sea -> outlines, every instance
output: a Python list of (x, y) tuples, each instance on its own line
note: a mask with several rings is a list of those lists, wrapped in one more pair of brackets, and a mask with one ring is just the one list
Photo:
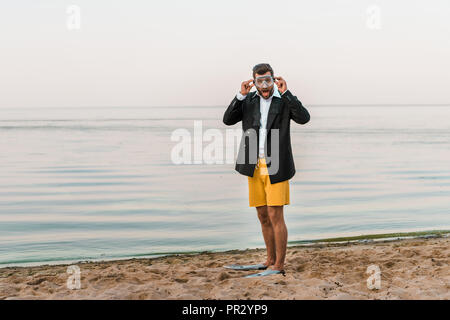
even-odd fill
[[(63, 108), (0, 108), (0, 266), (44, 264), (159, 256), (169, 254), (265, 247), (255, 208), (248, 207), (248, 179), (234, 170), (235, 148), (227, 133), (240, 133), (240, 124), (224, 126), (222, 119), (226, 106), (147, 107), (123, 107)], [(296, 173), (290, 181), (290, 204), (284, 208), (289, 243), (334, 237), (384, 233), (450, 229), (450, 105), (305, 105), (311, 116), (310, 122), (303, 125), (291, 122), (291, 134)], [(205, 156), (213, 148), (215, 158)], [(185, 152), (180, 164), (180, 150)]]

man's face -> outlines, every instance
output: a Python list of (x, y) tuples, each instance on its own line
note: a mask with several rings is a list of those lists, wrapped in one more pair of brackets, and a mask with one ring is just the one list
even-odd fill
[(269, 70), (268, 72), (267, 72), (263, 74), (255, 74), (254, 80), (255, 86), (260, 95), (265, 99), (268, 99), (272, 94), (274, 89), (274, 85), (273, 80), (271, 85), (267, 87), (263, 88), (258, 87), (257, 82), (257, 78), (264, 76), (269, 76), (270, 78), (271, 74)]

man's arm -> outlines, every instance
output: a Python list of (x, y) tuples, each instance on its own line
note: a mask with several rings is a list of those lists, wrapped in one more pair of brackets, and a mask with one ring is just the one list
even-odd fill
[(292, 95), (292, 93), (288, 90), (282, 94), (282, 98), (286, 103), (288, 105), (290, 117), (294, 122), (301, 124), (306, 124), (310, 119), (310, 115), (306, 108), (303, 107), (302, 103), (298, 100), (296, 96)]
[(241, 89), (231, 103), (225, 112), (223, 119), (224, 124), (229, 125), (233, 125), (242, 120), (243, 114), (243, 107), (244, 101), (251, 89), (254, 85), (253, 82), (253, 78), (248, 80), (241, 83)]
[(303, 106), (301, 102), (287, 89), (287, 85), (285, 80), (281, 77), (274, 77), (276, 81), (275, 82), (281, 93), (282, 100), (288, 105), (290, 118), (291, 119), (300, 124), (305, 124), (310, 121), (310, 116), (308, 111)]
[(233, 125), (242, 120), (242, 116), (243, 100), (245, 99), (238, 99), (237, 95), (232, 101), (229, 106), (225, 112), (223, 117), (223, 121), (225, 125)]

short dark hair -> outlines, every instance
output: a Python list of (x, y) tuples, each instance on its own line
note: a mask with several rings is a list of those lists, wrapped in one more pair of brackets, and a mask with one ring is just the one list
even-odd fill
[(269, 64), (265, 63), (261, 63), (256, 65), (253, 67), (253, 77), (255, 77), (255, 74), (259, 74), (261, 75), (266, 73), (269, 71), (270, 71), (272, 78), (274, 75), (273, 70), (271, 66)]

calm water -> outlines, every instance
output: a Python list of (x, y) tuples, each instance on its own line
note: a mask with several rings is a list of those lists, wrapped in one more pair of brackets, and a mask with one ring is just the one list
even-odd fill
[[(211, 165), (176, 165), (171, 162), (171, 149), (176, 143), (169, 138), (175, 129), (184, 128), (193, 133), (194, 120), (203, 120), (203, 129), (218, 128), (224, 133), (226, 128), (221, 121), (225, 107), (172, 108), (26, 109), (0, 109), (0, 265), (70, 260), (103, 259), (150, 255), (159, 253), (258, 247), (264, 246), (255, 210), (248, 207), (247, 179), (235, 172), (233, 164)], [(335, 236), (402, 231), (445, 229), (450, 228), (450, 107), (422, 106), (343, 107), (333, 106), (307, 107), (311, 114), (311, 122), (305, 125), (292, 124), (292, 138), (297, 174), (291, 181), (291, 204), (285, 209), (290, 241), (313, 239)]]

